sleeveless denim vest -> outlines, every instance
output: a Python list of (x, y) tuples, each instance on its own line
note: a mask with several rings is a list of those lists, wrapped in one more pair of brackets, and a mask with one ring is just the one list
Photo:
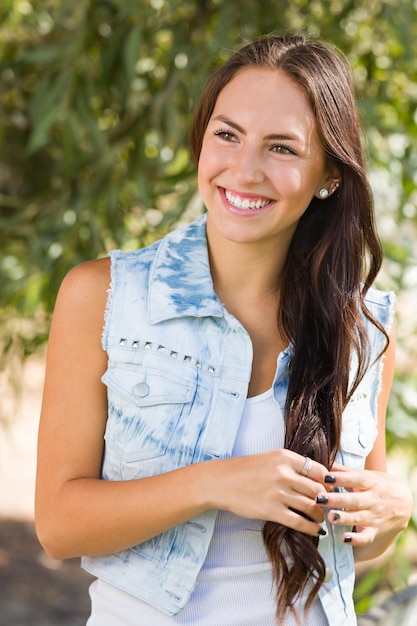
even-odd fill
[[(111, 281), (102, 344), (108, 355), (108, 367), (102, 379), (108, 389), (108, 412), (102, 473), (103, 480), (126, 480), (152, 476), (191, 464), (230, 456), (246, 399), (252, 364), (252, 347), (250, 337), (240, 323), (226, 311), (214, 292), (209, 266), (205, 228), (206, 220), (205, 215), (192, 224), (169, 234), (162, 240), (142, 250), (124, 253), (117, 251), (111, 253)], [(83, 557), (82, 564), (87, 571), (171, 615), (177, 614), (190, 598), (208, 549), (214, 528), (216, 511), (212, 510), (128, 550), (106, 556)], [(337, 461), (361, 469), (377, 435), (376, 407), (381, 375), (381, 358), (371, 366), (344, 413), (341, 446)], [(319, 549), (326, 563), (328, 575), (319, 595), (331, 626), (353, 626), (356, 622), (352, 597), (354, 574), (352, 547), (341, 542), (340, 537), (345, 528), (328, 526), (328, 535), (320, 539)], [(292, 351), (291, 346), (279, 355), (273, 388), (278, 410), (284, 412)], [(391, 322), (394, 295), (370, 289), (366, 301), (368, 308), (388, 331)], [(373, 325), (368, 324), (374, 362), (384, 344), (384, 337)]]

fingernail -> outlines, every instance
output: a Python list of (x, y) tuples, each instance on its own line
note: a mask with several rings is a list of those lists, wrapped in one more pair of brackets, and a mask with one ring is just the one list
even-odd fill
[(336, 477), (332, 475), (326, 475), (324, 479), (324, 482), (328, 484), (334, 484), (336, 481)]
[(319, 495), (318, 497), (317, 495), (316, 502), (318, 504), (326, 504), (328, 501), (328, 497), (324, 495)]
[(318, 535), (322, 536), (326, 536), (327, 534), (326, 530), (324, 528), (320, 527), (318, 531)]
[(345, 542), (343, 543), (350, 543), (352, 541), (352, 537), (350, 536), (346, 536), (343, 541)]
[(336, 513), (334, 513), (333, 516), (333, 520), (336, 521), (340, 520), (340, 514)]

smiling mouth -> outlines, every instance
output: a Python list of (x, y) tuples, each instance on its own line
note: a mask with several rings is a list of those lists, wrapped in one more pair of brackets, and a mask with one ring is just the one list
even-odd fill
[(272, 202), (271, 200), (259, 197), (248, 198), (244, 198), (228, 190), (224, 190), (225, 197), (230, 204), (236, 208), (242, 210), (249, 210), (249, 211), (263, 208)]

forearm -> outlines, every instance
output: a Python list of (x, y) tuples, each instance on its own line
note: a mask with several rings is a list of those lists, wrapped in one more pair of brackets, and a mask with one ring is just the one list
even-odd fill
[(208, 506), (201, 488), (206, 470), (204, 463), (191, 466), (153, 477), (129, 481), (116, 482), (87, 478), (79, 478), (66, 482), (49, 502), (38, 502), (36, 508), (36, 520), (38, 536), (44, 548), (53, 558), (62, 559), (83, 555), (96, 555), (114, 553), (142, 542), (190, 519), (206, 510)]
[[(47, 471), (40, 472), (44, 478), (39, 480), (36, 516), (38, 535), (43, 546), (52, 557), (61, 559), (75, 556), (110, 554), (136, 545), (186, 521), (208, 510), (223, 509), (245, 518), (275, 521), (316, 537), (321, 528), (322, 509), (316, 504), (316, 495), (321, 489), (328, 469), (315, 462), (308, 477), (299, 477), (305, 458), (287, 450), (277, 450), (268, 453), (208, 461), (192, 465), (157, 476), (135, 480), (114, 482), (84, 477), (61, 481), (59, 488), (45, 485)], [(295, 508), (306, 512), (306, 518), (291, 510)]]

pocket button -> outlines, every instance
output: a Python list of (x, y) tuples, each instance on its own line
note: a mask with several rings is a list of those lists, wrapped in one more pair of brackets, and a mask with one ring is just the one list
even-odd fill
[(145, 383), (138, 383), (134, 388), (133, 390), (134, 394), (138, 397), (143, 398), (149, 395), (150, 391), (149, 386)]
[(363, 433), (360, 433), (359, 436), (359, 441), (360, 445), (364, 448), (367, 448), (369, 444), (369, 439), (367, 435)]
[(333, 571), (330, 567), (326, 567), (325, 571), (325, 575), (324, 582), (330, 582), (333, 578)]

